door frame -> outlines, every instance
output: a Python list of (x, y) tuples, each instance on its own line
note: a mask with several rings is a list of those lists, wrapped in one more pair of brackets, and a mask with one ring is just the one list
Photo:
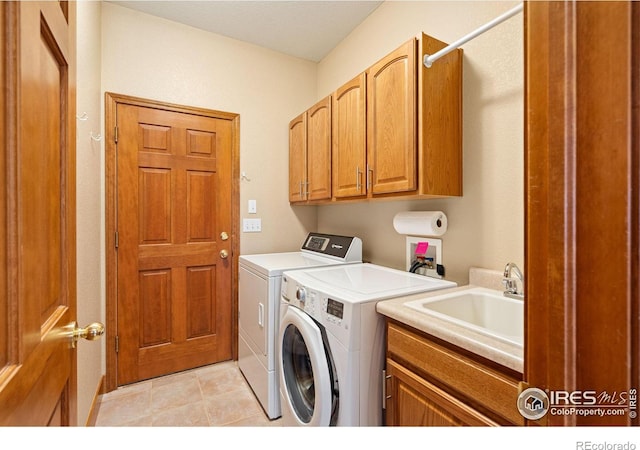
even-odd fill
[(240, 118), (239, 114), (175, 104), (159, 101), (106, 92), (105, 97), (105, 189), (106, 193), (105, 206), (106, 297), (106, 370), (105, 391), (109, 392), (117, 388), (117, 354), (116, 350), (117, 324), (117, 252), (116, 248), (117, 210), (116, 194), (117, 190), (116, 151), (117, 147), (116, 112), (118, 104), (122, 104), (163, 110), (173, 112), (192, 114), (231, 121), (232, 125), (231, 172), (231, 223), (231, 298), (232, 322), (231, 327), (232, 359), (237, 361), (237, 333), (238, 295), (237, 290), (239, 243), (239, 208), (240, 202), (239, 149), (239, 126)]
[[(526, 297), (525, 380), (533, 388), (566, 391), (640, 388), (639, 336), (640, 332), (640, 131), (640, 5), (635, 2), (619, 2), (616, 8), (608, 2), (525, 2), (525, 221)], [(594, 418), (548, 415), (528, 425), (594, 425)], [(608, 416), (596, 425), (640, 425), (640, 418)]]

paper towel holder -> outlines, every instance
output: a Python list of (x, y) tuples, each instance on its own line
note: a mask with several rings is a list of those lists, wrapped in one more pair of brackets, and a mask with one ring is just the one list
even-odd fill
[(408, 236), (422, 236), (439, 237), (446, 233), (448, 226), (448, 220), (446, 214), (442, 211), (404, 211), (396, 214), (393, 219), (393, 226), (396, 232)]

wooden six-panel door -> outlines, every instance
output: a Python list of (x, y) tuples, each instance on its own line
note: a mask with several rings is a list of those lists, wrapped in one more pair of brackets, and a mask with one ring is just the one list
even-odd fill
[(0, 273), (0, 426), (75, 425), (77, 421), (76, 388), (76, 350), (72, 347), (70, 336), (76, 317), (75, 164), (76, 121), (75, 112), (75, 5), (71, 2), (0, 2), (0, 46), (4, 50), (0, 59), (0, 78), (3, 88), (0, 98), (0, 137), (2, 141), (0, 156), (0, 229), (0, 257), (2, 261)]
[(117, 384), (121, 385), (232, 358), (232, 155), (232, 121), (224, 119), (122, 103), (117, 105), (117, 337)]

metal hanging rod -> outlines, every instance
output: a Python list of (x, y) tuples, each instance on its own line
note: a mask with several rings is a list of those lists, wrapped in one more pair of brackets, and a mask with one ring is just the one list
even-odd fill
[(515, 15), (523, 11), (523, 2), (515, 7), (498, 17), (465, 36), (437, 52), (432, 55), (424, 54), (423, 63), (425, 67), (430, 68), (435, 61), (445, 55), (456, 49), (462, 45), (499, 24), (509, 19)]

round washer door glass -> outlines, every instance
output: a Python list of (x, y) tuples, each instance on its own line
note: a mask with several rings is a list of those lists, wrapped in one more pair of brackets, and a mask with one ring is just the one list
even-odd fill
[(292, 405), (298, 418), (305, 423), (309, 423), (313, 415), (315, 404), (315, 386), (311, 361), (309, 351), (302, 335), (296, 326), (290, 324), (285, 330), (282, 341), (283, 371), (287, 391)]

